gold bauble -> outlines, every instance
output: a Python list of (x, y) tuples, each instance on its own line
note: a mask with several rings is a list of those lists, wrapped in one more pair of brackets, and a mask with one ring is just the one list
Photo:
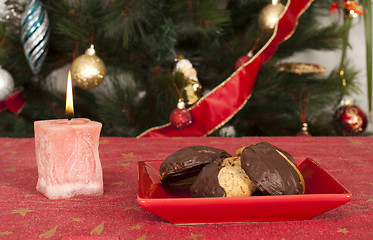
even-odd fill
[(201, 91), (202, 87), (200, 83), (199, 82), (189, 78), (190, 79), (186, 79), (184, 90), (184, 99), (185, 103), (187, 106), (188, 107), (192, 105), (198, 101), (200, 99), (201, 95)]
[(71, 67), (71, 76), (76, 85), (84, 89), (92, 89), (99, 86), (103, 82), (106, 75), (106, 68), (104, 63), (101, 58), (97, 57), (95, 53), (94, 46), (92, 44), (90, 48), (85, 51), (85, 53), (74, 60)]
[(285, 7), (280, 3), (276, 3), (278, 4), (269, 4), (262, 9), (259, 14), (258, 21), (259, 27), (263, 29), (273, 29), (278, 22), (283, 11)]

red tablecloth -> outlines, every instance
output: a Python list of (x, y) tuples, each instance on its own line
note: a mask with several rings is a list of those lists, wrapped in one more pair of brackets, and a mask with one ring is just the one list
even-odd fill
[[(33, 139), (20, 139), (0, 138), (0, 239), (38, 239), (42, 238), (57, 239), (279, 239), (373, 239), (373, 137), (256, 137), (234, 138), (203, 137), (197, 138), (147, 138), (139, 139), (102, 137), (100, 141), (100, 156), (103, 169), (105, 194), (98, 197), (77, 197), (65, 200), (49, 200), (36, 191), (37, 173)], [(297, 159), (310, 157), (317, 161), (320, 165), (351, 192), (353, 196), (350, 202), (312, 219), (303, 221), (200, 225), (174, 225), (139, 207), (136, 200), (137, 182), (137, 162), (141, 160), (160, 160), (182, 147), (199, 144), (223, 148), (232, 154), (239, 147), (262, 141), (267, 141), (289, 152)]]

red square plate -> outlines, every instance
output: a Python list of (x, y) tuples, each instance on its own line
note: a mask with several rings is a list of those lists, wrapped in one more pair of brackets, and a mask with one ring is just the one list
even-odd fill
[(159, 181), (159, 167), (162, 161), (140, 161), (138, 164), (138, 188), (137, 199), (138, 205), (160, 217), (174, 224), (196, 224), (219, 223), (256, 222), (281, 221), (306, 220), (335, 208), (351, 200), (352, 194), (347, 190), (313, 160), (309, 158), (297, 165), (304, 178), (306, 187), (304, 195), (261, 196), (239, 197), (230, 197), (192, 198), (187, 188), (178, 190), (170, 189)]

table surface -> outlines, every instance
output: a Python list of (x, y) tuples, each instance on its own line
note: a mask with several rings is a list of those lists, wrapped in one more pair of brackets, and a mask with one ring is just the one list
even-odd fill
[[(95, 197), (77, 197), (61, 200), (49, 200), (36, 191), (37, 171), (34, 147), (34, 138), (22, 139), (0, 138), (0, 239), (140, 239), (285, 239), (373, 239), (373, 138), (369, 137), (255, 137), (233, 138), (207, 137), (173, 138), (125, 138), (101, 137), (99, 151), (102, 164), (104, 180), (104, 195)], [(137, 161), (161, 160), (183, 147), (194, 145), (205, 145), (224, 149), (232, 154), (240, 147), (263, 141), (269, 142), (292, 154), (295, 159), (313, 158), (323, 168), (352, 193), (352, 201), (310, 220), (298, 221), (253, 223), (194, 225), (174, 225), (147, 211), (137, 205)]]

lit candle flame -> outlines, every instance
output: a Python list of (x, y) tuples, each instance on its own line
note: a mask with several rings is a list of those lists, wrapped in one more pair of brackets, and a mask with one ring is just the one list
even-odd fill
[(275, 5), (278, 3), (278, 0), (272, 0), (272, 4)]
[(68, 75), (67, 83), (66, 96), (66, 106), (65, 113), (68, 119), (70, 120), (74, 115), (73, 97), (72, 84), (71, 77), (71, 73), (69, 70)]

